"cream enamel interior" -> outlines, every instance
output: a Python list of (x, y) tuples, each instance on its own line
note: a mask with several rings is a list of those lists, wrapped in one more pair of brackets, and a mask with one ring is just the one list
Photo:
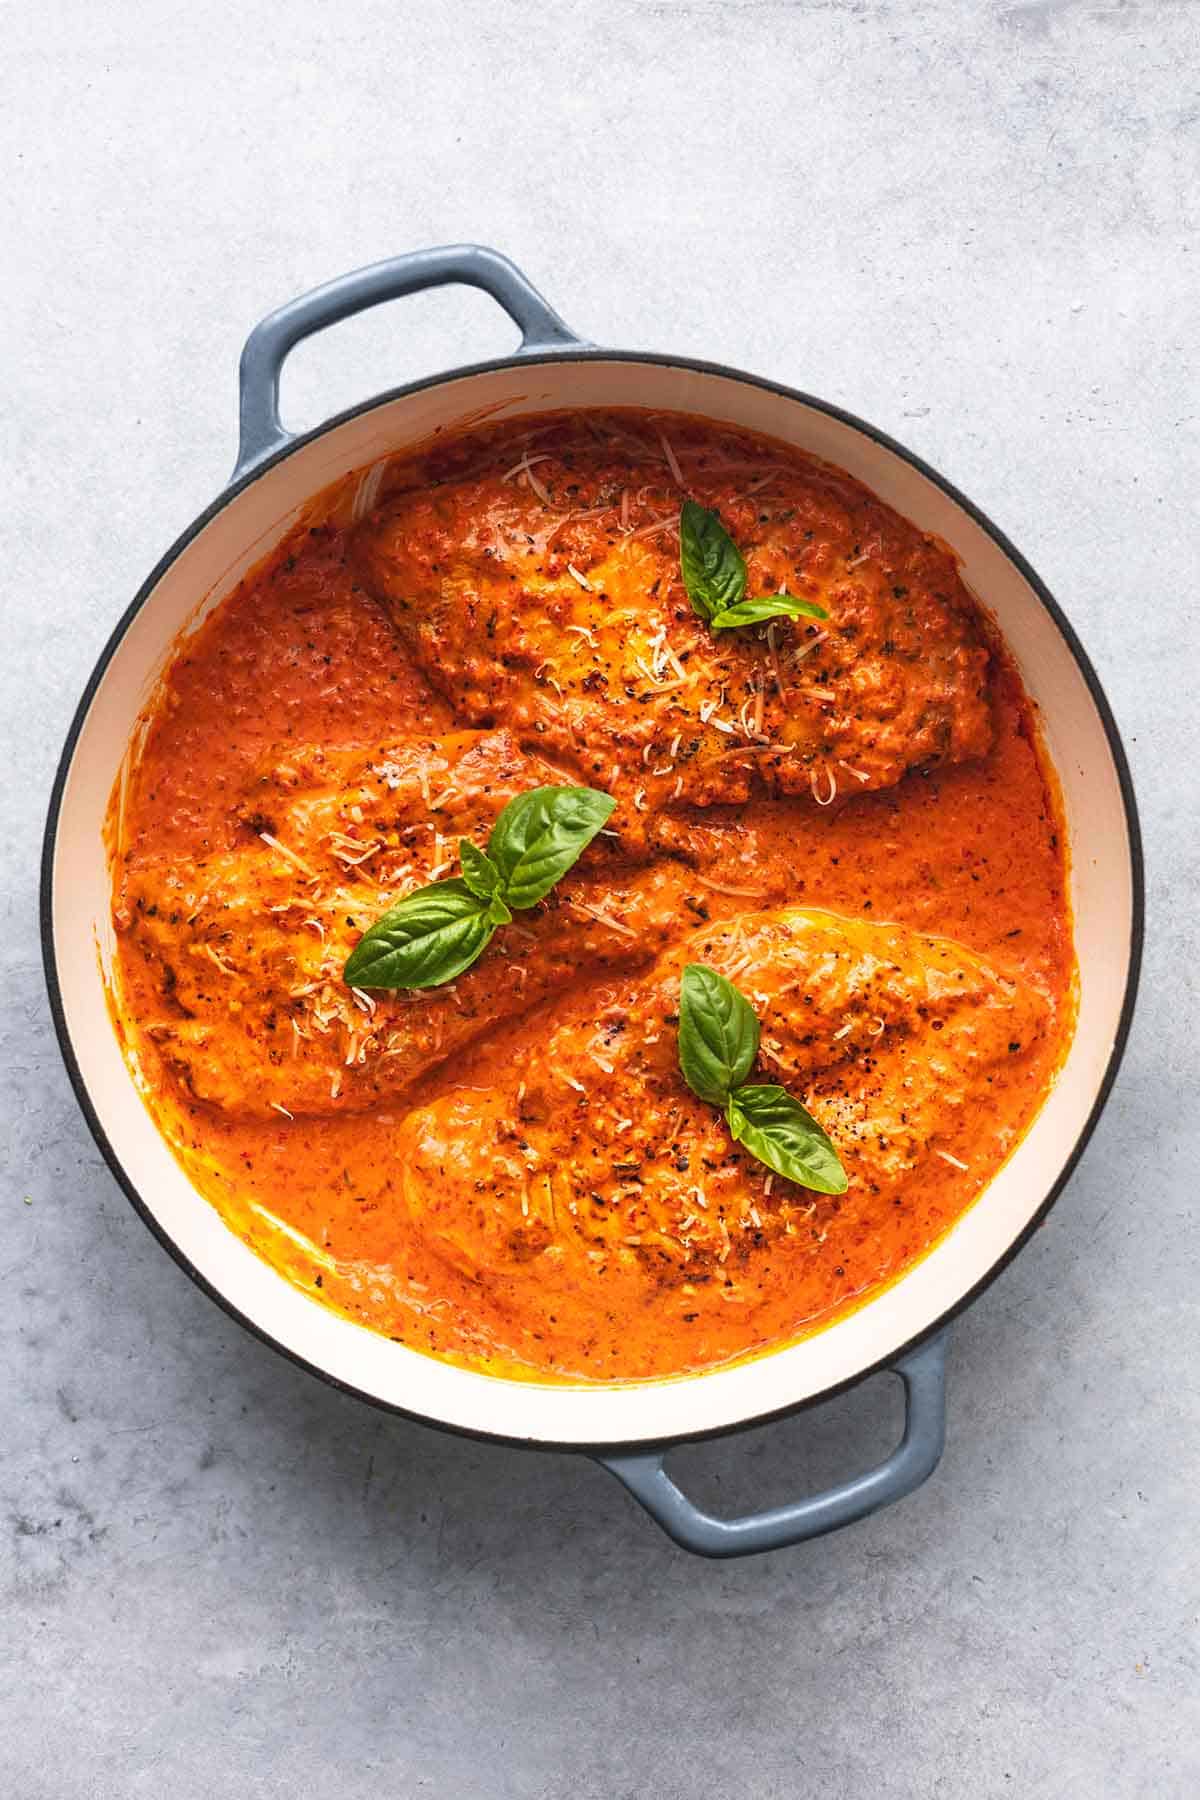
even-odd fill
[[(612, 359), (522, 364), (460, 376), (388, 401), (328, 430), (258, 477), (207, 524), (169, 565), (124, 634), (88, 707), (63, 790), (53, 866), (52, 923), (63, 1010), (71, 1044), (101, 1127), (133, 1186), (179, 1253), (248, 1320), (289, 1351), (367, 1396), (447, 1424), (517, 1439), (586, 1445), (657, 1440), (719, 1429), (809, 1399), (858, 1375), (918, 1337), (981, 1281), (1016, 1240), (1053, 1187), (1087, 1122), (1114, 1046), (1129, 972), (1134, 896), (1132, 849), (1118, 775), (1099, 712), (1070, 648), (1032, 587), (989, 535), (943, 491), (902, 458), (858, 429), (801, 402), (728, 375)], [(336, 1315), (288, 1283), (238, 1240), (184, 1176), (144, 1107), (111, 1027), (98, 953), (110, 941), (108, 872), (101, 831), (107, 800), (135, 723), (176, 638), (202, 601), (215, 604), (281, 535), (310, 497), (343, 475), (472, 417), (514, 415), (559, 407), (625, 404), (691, 412), (770, 434), (843, 467), (905, 516), (948, 541), (961, 559), (964, 576), (998, 622), (1037, 706), (1063, 791), (1069, 829), (1081, 1002), (1075, 1040), (1056, 1085), (1029, 1133), (979, 1201), (921, 1264), (862, 1309), (805, 1341), (732, 1368), (660, 1382), (599, 1388), (514, 1382), (467, 1372), (404, 1348)]]

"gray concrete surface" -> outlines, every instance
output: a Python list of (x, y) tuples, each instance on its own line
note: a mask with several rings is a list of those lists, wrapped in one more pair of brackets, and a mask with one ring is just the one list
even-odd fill
[[(425, 1795), (441, 1800), (730, 1796), (1168, 1800), (1200, 1791), (1196, 1164), (1197, 376), (1198, 9), (1192, 4), (710, 3), (229, 5), (46, 3), (3, 11), (3, 586), (3, 1073), (0, 1793), (28, 1800)], [(1130, 739), (1148, 834), (1151, 932), (1141, 1015), (1107, 1118), (1048, 1226), (953, 1334), (950, 1439), (941, 1472), (917, 1497), (835, 1540), (743, 1565), (706, 1566), (674, 1550), (603, 1473), (583, 1460), (483, 1447), (383, 1417), (318, 1385), (242, 1334), (185, 1281), (125, 1204), (78, 1117), (49, 1028), (36, 941), (34, 878), (45, 796), (75, 698), (113, 621), (164, 545), (211, 498), (233, 460), (233, 371), (243, 332), (269, 307), (333, 273), (406, 247), (471, 238), (497, 244), (524, 266), (574, 324), (603, 341), (721, 358), (822, 393), (880, 422), (952, 475), (1025, 549), (1081, 627)], [(508, 347), (511, 329), (480, 295), (445, 293), (404, 303), (304, 347), (287, 376), (287, 416), (302, 423), (407, 376)], [(681, 1458), (699, 1492), (722, 1503), (783, 1496), (870, 1456), (895, 1421), (884, 1383), (782, 1428)]]

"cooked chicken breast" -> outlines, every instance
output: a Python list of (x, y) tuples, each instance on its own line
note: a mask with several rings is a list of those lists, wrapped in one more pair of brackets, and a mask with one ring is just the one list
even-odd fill
[[(1045, 1025), (1043, 1001), (953, 941), (794, 907), (750, 915), (692, 935), (640, 978), (624, 981), (599, 1011), (589, 998), (567, 1007), (494, 1086), (447, 1092), (407, 1117), (396, 1145), (407, 1208), (457, 1267), (511, 1275), (543, 1256), (555, 1266), (537, 1276), (559, 1288), (601, 1276), (609, 1262), (639, 1265), (663, 1285), (738, 1277), (756, 1257), (788, 1245), (802, 1253), (834, 1213), (842, 1230), (857, 1207), (874, 1215), (902, 1192), (913, 1198), (932, 1156), (965, 1165), (957, 1153), (968, 1142), (1007, 1149), (1006, 1126), (988, 1123), (989, 1070), (1031, 1056)], [(754, 1006), (763, 1028), (757, 1082), (778, 1083), (807, 1106), (835, 1143), (851, 1184), (845, 1196), (817, 1195), (767, 1171), (733, 1140), (719, 1110), (695, 1098), (678, 1069), (677, 1031), (680, 973), (691, 960), (706, 963), (734, 981)]]
[[(731, 477), (679, 441), (686, 491), (665, 475), (661, 490), (624, 488), (621, 463), (602, 447), (556, 451), (553, 434), (527, 468), (451, 480), (398, 495), (360, 526), (350, 552), (358, 580), (386, 607), (414, 660), (465, 723), (504, 726), (593, 785), (631, 792), (635, 812), (743, 802), (755, 789), (809, 795), (824, 805), (842, 794), (893, 786), (910, 770), (984, 755), (993, 737), (987, 690), (988, 655), (952, 557), (846, 477), (814, 463)], [(828, 621), (792, 620), (715, 633), (694, 614), (680, 576), (677, 523), (683, 490), (719, 513), (747, 559), (749, 595), (786, 591), (824, 606)]]
[(647, 965), (680, 910), (680, 870), (672, 864), (640, 871), (620, 859), (611, 841), (600, 837), (544, 904), (505, 927), (476, 966), (449, 986), (419, 993), (355, 993), (341, 979), (344, 961), (364, 930), (403, 893), (456, 871), (460, 835), (482, 844), (502, 807), (519, 792), (563, 779), (550, 765), (522, 753), (508, 733), (465, 733), (372, 756), (294, 749), (273, 758), (250, 786), (240, 812), (245, 844), (198, 860), (144, 859), (126, 868), (114, 916), (157, 1003), (147, 1029), (193, 1097), (233, 1114), (259, 1116), (360, 1110), (402, 1089), (498, 1021), (519, 1014), (590, 969)]

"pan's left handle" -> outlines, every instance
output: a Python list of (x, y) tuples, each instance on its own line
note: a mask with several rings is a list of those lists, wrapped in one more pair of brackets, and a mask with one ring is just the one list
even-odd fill
[(718, 1558), (736, 1557), (785, 1547), (840, 1529), (909, 1494), (930, 1475), (940, 1459), (945, 1437), (945, 1333), (940, 1334), (890, 1365), (904, 1385), (905, 1423), (901, 1442), (885, 1460), (872, 1469), (833, 1488), (780, 1507), (725, 1520), (702, 1511), (674, 1483), (663, 1466), (670, 1446), (600, 1454), (596, 1458), (614, 1474), (659, 1524), (680, 1546), (697, 1554)]
[(518, 354), (584, 344), (512, 262), (492, 249), (470, 244), (415, 251), (344, 275), (292, 301), (260, 321), (247, 340), (240, 361), (239, 451), (233, 479), (238, 479), (291, 441), (278, 414), (280, 372), (287, 356), (301, 340), (363, 310), (409, 294), (449, 284), (475, 286), (492, 296), (522, 332)]

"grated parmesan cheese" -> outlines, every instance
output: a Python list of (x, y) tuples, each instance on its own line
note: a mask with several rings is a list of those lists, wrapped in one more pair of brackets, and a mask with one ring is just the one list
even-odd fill
[(684, 487), (685, 483), (681, 468), (674, 450), (664, 431), (659, 430), (658, 435), (665, 457), (673, 479), (677, 486)]
[(743, 887), (719, 882), (695, 872), (694, 879), (704, 886), (714, 891), (732, 896), (762, 899), (762, 889)]
[(836, 780), (831, 770), (826, 768), (825, 772), (829, 783), (829, 793), (824, 799), (818, 790), (817, 779), (817, 774), (815, 770), (810, 772), (810, 786), (813, 797), (817, 804), (823, 807), (831, 805), (836, 797), (838, 791)]
[(259, 836), (261, 840), (301, 871), (309, 880), (316, 881), (318, 878), (311, 869), (298, 854), (291, 850), (270, 833), (260, 831)]

